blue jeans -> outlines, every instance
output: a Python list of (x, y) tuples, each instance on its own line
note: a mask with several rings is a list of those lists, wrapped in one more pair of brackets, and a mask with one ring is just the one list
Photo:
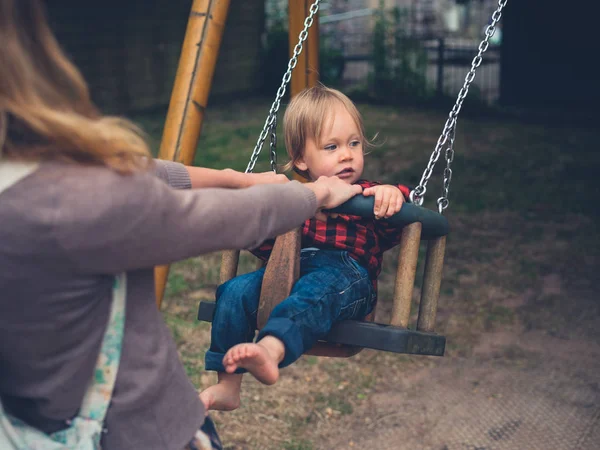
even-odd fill
[[(282, 341), (285, 346), (285, 356), (279, 367), (284, 367), (295, 361), (328, 333), (334, 324), (343, 320), (364, 318), (372, 309), (375, 293), (366, 269), (344, 251), (306, 249), (301, 252), (300, 277), (288, 297), (273, 309), (268, 321), (257, 337), (257, 341), (268, 335), (274, 336)], [(205, 356), (205, 369), (224, 372), (223, 357), (230, 348), (239, 343), (252, 342), (257, 326), (257, 313), (264, 268), (257, 271), (236, 277), (218, 287), (216, 295), (216, 308), (212, 324), (211, 345)], [(244, 373), (245, 369), (238, 369), (237, 373)]]

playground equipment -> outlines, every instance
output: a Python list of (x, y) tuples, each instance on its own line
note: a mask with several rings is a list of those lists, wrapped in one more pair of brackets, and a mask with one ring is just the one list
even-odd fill
[[(374, 311), (363, 321), (345, 321), (336, 325), (326, 337), (307, 353), (314, 355), (348, 357), (365, 348), (411, 354), (443, 356), (446, 338), (434, 332), (442, 272), (448, 223), (442, 213), (449, 205), (448, 195), (452, 174), (451, 165), (454, 155), (453, 148), (458, 115), (473, 80), (508, 0), (500, 0), (460, 91), (418, 186), (411, 192), (410, 201), (389, 221), (403, 227), (391, 316), (388, 324), (373, 323)], [(190, 164), (193, 158), (200, 130), (229, 1), (194, 0), (160, 151), (159, 157)], [(270, 136), (271, 167), (276, 170), (276, 136), (277, 114), (290, 79), (292, 96), (306, 87), (314, 86), (318, 80), (318, 32), (307, 33), (318, 19), (317, 12), (321, 1), (289, 0), (290, 61), (253, 152), (246, 171), (252, 171), (266, 139)], [(288, 296), (299, 275), (300, 231), (294, 230), (277, 238), (266, 269), (262, 287), (258, 317), (258, 328), (265, 324), (273, 308)], [(444, 147), (446, 164), (441, 197), (437, 199), (438, 213), (422, 207), (428, 181)], [(428, 240), (420, 304), (416, 329), (409, 329), (409, 322), (420, 240)], [(332, 212), (373, 217), (373, 198), (357, 196)], [(239, 252), (229, 251), (223, 254), (220, 276), (221, 284), (237, 275)], [(204, 301), (199, 305), (198, 320), (212, 321), (215, 303)], [(169, 268), (157, 268), (157, 300), (160, 305)], [(293, 46), (297, 35), (299, 41)]]

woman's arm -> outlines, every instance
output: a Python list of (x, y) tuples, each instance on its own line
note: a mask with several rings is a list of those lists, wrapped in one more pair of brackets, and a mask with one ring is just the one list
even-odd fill
[(156, 175), (172, 187), (178, 189), (201, 188), (215, 187), (218, 188), (230, 188), (234, 189), (250, 187), (259, 184), (281, 184), (289, 181), (285, 175), (272, 172), (258, 173), (244, 173), (229, 169), (220, 170), (201, 167), (187, 166), (176, 162), (161, 160), (154, 160), (154, 170)]
[(290, 181), (285, 175), (272, 172), (256, 173), (244, 173), (229, 169), (219, 170), (200, 167), (185, 166), (190, 176), (192, 188), (216, 187), (227, 188), (244, 188), (253, 186), (259, 184), (281, 184)]
[(297, 227), (321, 208), (330, 208), (345, 201), (362, 190), (359, 186), (351, 186), (334, 177), (303, 185), (295, 181), (276, 186), (262, 185), (240, 190), (212, 189), (174, 190), (150, 174), (123, 176), (101, 168), (74, 168), (62, 177), (55, 210), (54, 232), (59, 245), (72, 264), (74, 270), (86, 273), (117, 273), (121, 271), (145, 268), (168, 263), (216, 250), (252, 248), (269, 238)]

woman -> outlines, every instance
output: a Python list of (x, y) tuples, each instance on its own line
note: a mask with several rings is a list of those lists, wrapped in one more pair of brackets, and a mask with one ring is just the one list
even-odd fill
[(361, 191), (334, 177), (303, 185), (293, 182), (240, 189), (175, 189), (171, 187), (245, 186), (265, 182), (280, 182), (282, 178), (189, 168), (173, 163), (153, 164), (146, 143), (128, 121), (102, 116), (91, 102), (85, 81), (60, 49), (47, 24), (40, 0), (0, 0), (0, 167), (28, 166), (31, 172), (0, 193), (0, 399), (7, 413), (50, 435), (66, 428), (78, 411), (92, 375), (109, 316), (114, 275), (127, 273), (126, 321), (119, 369), (104, 425), (103, 450), (140, 449), (180, 450), (188, 444), (204, 421), (204, 407), (183, 369), (170, 333), (155, 306), (153, 267), (207, 252), (230, 248), (250, 248), (273, 236), (300, 225), (320, 209), (334, 207)]

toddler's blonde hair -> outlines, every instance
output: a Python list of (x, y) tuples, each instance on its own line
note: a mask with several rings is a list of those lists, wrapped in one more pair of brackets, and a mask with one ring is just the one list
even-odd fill
[(283, 122), (285, 138), (285, 145), (290, 161), (282, 168), (287, 171), (292, 169), (308, 179), (308, 174), (296, 168), (296, 164), (303, 155), (307, 140), (312, 139), (318, 142), (324, 126), (330, 118), (332, 108), (337, 104), (343, 105), (353, 119), (360, 133), (360, 137), (364, 148), (371, 144), (365, 137), (363, 121), (361, 114), (353, 103), (346, 95), (339, 91), (320, 85), (305, 89), (292, 98), (285, 112)]

